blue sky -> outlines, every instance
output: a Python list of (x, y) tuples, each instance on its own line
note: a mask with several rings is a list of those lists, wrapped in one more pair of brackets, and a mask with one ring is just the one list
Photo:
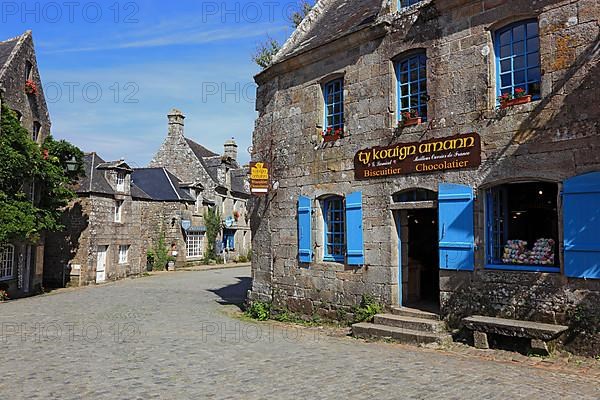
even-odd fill
[(124, 158), (136, 167), (146, 165), (165, 137), (167, 129), (166, 113), (175, 106), (186, 114), (186, 136), (221, 153), (223, 141), (234, 136), (239, 145), (240, 161), (247, 162), (256, 112), (254, 107), (255, 91), (253, 76), (260, 70), (250, 59), (257, 45), (269, 35), (283, 42), (292, 32), (288, 16), (295, 1), (201, 1), (185, 0), (89, 1), (67, 2), (0, 2), (1, 41), (32, 29), (39, 65), (53, 125), (52, 133), (57, 138), (65, 138), (86, 151), (96, 151), (106, 159)]

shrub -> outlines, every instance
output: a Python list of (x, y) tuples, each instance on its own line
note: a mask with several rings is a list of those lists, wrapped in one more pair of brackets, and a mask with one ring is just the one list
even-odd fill
[(261, 321), (268, 320), (270, 318), (271, 306), (270, 304), (264, 302), (256, 301), (251, 303), (245, 313), (249, 317)]
[(353, 307), (354, 319), (353, 323), (364, 322), (368, 322), (372, 320), (375, 315), (381, 313), (383, 308), (372, 296), (368, 295), (362, 295), (361, 303), (357, 306)]

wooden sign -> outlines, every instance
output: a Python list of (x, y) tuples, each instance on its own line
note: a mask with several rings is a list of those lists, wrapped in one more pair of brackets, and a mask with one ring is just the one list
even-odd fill
[(453, 170), (478, 167), (481, 163), (481, 139), (477, 133), (471, 133), (443, 138), (438, 138), (416, 143), (402, 143), (385, 147), (376, 147), (359, 151), (354, 157), (355, 179), (367, 179), (398, 175), (430, 173), (449, 170)]
[(251, 194), (256, 195), (266, 195), (269, 190), (270, 183), (269, 169), (267, 164), (262, 162), (250, 162), (250, 190)]

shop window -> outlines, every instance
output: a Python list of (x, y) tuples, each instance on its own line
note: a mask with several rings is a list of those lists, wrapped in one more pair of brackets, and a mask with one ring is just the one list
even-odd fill
[(198, 258), (203, 257), (203, 251), (204, 233), (195, 232), (193, 233), (188, 233), (186, 237), (186, 241), (187, 257), (190, 258)]
[(0, 279), (4, 280), (5, 279), (9, 279), (13, 278), (14, 274), (14, 246), (9, 244), (10, 245), (5, 245), (0, 247)]
[(235, 250), (235, 231), (226, 229), (223, 233), (223, 248), (226, 249), (231, 250)]
[(343, 79), (336, 79), (324, 85), (325, 113), (325, 117), (324, 130), (326, 131), (330, 129), (334, 131), (339, 129), (343, 130), (344, 126), (343, 83)]
[(426, 66), (427, 60), (424, 52), (401, 59), (396, 65), (397, 85), (397, 96), (398, 100), (397, 109), (399, 120), (403, 112), (407, 112), (416, 111), (423, 121), (427, 121), (427, 103), (428, 99), (427, 90), (427, 75)]
[(130, 245), (120, 245), (119, 248), (119, 264), (126, 264), (128, 261), (128, 257)]
[(557, 272), (559, 263), (558, 250), (558, 215), (557, 206), (558, 188), (556, 184), (539, 182), (507, 184), (495, 187), (487, 191), (487, 261), (490, 268), (498, 267), (506, 269), (527, 269), (552, 272)]
[(333, 196), (321, 200), (321, 204), (323, 213), (324, 239), (324, 261), (334, 261), (343, 262), (345, 257), (346, 249), (344, 198), (337, 196)]
[(405, 191), (397, 193), (392, 196), (393, 202), (398, 203), (410, 202), (429, 201), (433, 201), (437, 200), (437, 194), (431, 190), (423, 189), (415, 189), (413, 190)]
[(498, 96), (505, 94), (514, 94), (517, 89), (523, 89), (535, 99), (540, 97), (541, 89), (540, 46), (537, 20), (528, 20), (510, 25), (497, 31), (495, 37), (496, 64), (497, 74), (497, 88)]

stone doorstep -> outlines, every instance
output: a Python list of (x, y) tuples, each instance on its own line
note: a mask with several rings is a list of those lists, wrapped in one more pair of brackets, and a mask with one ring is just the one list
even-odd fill
[(418, 331), (425, 332), (440, 333), (445, 331), (445, 325), (442, 321), (438, 321), (407, 316), (403, 316), (391, 314), (379, 314), (374, 317), (374, 324), (398, 327)]
[(433, 343), (444, 344), (452, 342), (452, 335), (446, 334), (417, 331), (403, 328), (370, 323), (360, 323), (352, 325), (352, 332), (353, 336), (361, 338), (387, 338), (397, 340), (403, 343), (414, 344), (422, 344)]
[(392, 307), (391, 312), (393, 315), (410, 317), (429, 320), (440, 321), (441, 317), (437, 314), (425, 311), (422, 311), (417, 309), (413, 309), (405, 307)]
[(462, 319), (467, 328), (477, 332), (482, 332), (502, 335), (507, 336), (529, 338), (545, 341), (549, 341), (555, 339), (563, 333), (568, 330), (567, 326), (548, 324), (529, 321), (524, 321), (482, 316), (472, 316)]

